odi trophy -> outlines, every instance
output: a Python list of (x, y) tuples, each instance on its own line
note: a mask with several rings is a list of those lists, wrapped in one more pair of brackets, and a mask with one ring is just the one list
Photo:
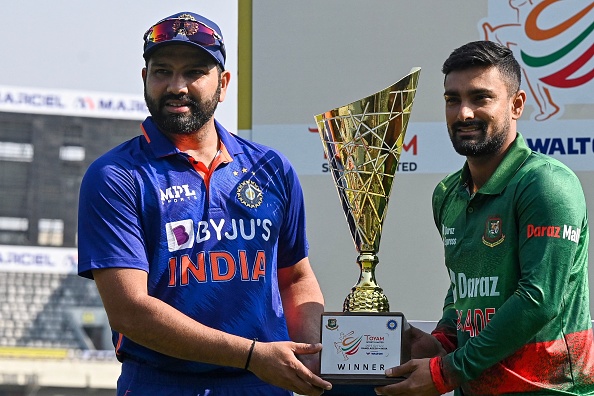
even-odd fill
[(377, 283), (375, 275), (382, 229), (394, 180), (396, 174), (420, 74), (420, 68), (413, 68), (408, 74), (394, 84), (374, 94), (346, 105), (325, 112), (315, 116), (316, 122), (329, 166), (358, 255), (356, 261), (360, 268), (359, 280), (345, 299), (342, 312), (325, 312), (322, 316), (322, 333), (321, 376), (337, 383), (370, 383), (378, 385), (388, 382), (384, 375), (385, 369), (398, 365), (410, 359), (410, 347), (406, 345), (404, 334), (408, 325), (403, 314), (399, 312), (391, 312), (388, 300), (382, 289)]

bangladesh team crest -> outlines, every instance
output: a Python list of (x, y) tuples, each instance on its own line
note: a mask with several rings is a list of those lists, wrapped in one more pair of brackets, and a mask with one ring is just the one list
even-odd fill
[(500, 244), (505, 240), (505, 236), (502, 231), (502, 220), (498, 217), (489, 217), (485, 224), (485, 230), (483, 235), (482, 240), (485, 245), (489, 247), (494, 247)]
[(254, 182), (250, 180), (248, 180), (241, 183), (238, 187), (236, 193), (238, 199), (241, 203), (250, 208), (256, 208), (261, 205), (263, 198), (263, 193), (261, 188)]
[(335, 318), (329, 318), (327, 321), (326, 328), (330, 330), (334, 330), (338, 329), (339, 325), (338, 327), (337, 319)]

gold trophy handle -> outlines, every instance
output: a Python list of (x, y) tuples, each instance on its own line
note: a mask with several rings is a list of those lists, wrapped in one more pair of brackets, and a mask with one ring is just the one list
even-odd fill
[(358, 283), (351, 289), (351, 293), (347, 296), (343, 304), (343, 312), (389, 312), (389, 303), (387, 298), (377, 283), (375, 277), (375, 268), (379, 261), (376, 255), (372, 253), (363, 252), (358, 256), (357, 261), (360, 268), (360, 275)]

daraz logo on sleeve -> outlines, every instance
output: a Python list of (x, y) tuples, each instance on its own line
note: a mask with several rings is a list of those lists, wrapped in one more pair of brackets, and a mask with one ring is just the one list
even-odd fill
[(563, 239), (569, 240), (577, 244), (579, 241), (581, 230), (580, 228), (569, 225), (563, 225), (563, 227), (557, 226), (537, 225), (529, 224), (527, 227), (527, 233), (526, 235), (528, 239), (536, 237), (545, 237)]
[(165, 226), (167, 236), (168, 250), (171, 252), (192, 247), (194, 243), (194, 225), (191, 219), (184, 220), (168, 223)]

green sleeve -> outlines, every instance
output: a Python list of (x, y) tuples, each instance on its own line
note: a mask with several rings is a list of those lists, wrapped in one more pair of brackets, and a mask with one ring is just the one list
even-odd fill
[[(454, 303), (453, 290), (453, 286), (451, 282), (444, 301), (442, 316), (432, 334), (440, 341), (446, 350), (448, 350), (447, 346), (457, 347), (457, 332), (456, 327), (457, 315)], [(432, 199), (433, 216), (436, 227), (442, 238), (441, 231), (441, 221), (440, 214), (443, 207), (444, 197), (447, 192), (447, 184), (445, 180), (437, 185), (434, 191)]]
[(435, 329), (430, 333), (437, 338), (447, 352), (455, 350), (458, 344), (457, 339), (457, 330), (456, 326), (457, 320), (457, 313), (454, 305), (452, 284), (450, 286), (444, 302), (444, 304), (442, 316)]

